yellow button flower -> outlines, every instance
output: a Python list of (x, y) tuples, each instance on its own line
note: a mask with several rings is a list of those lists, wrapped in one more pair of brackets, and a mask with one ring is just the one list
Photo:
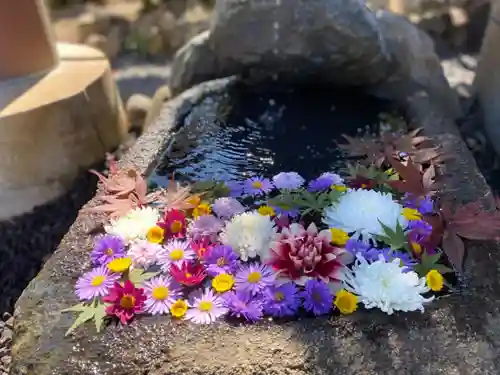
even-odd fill
[(225, 273), (223, 273), (214, 277), (212, 281), (212, 286), (217, 292), (222, 293), (232, 289), (233, 286), (235, 282), (233, 276)]
[(117, 273), (121, 273), (127, 271), (130, 267), (132, 262), (131, 258), (126, 257), (128, 258), (118, 258), (113, 260), (107, 264), (108, 269), (113, 272)]
[(193, 216), (195, 219), (199, 217), (204, 215), (208, 215), (211, 213), (211, 209), (210, 204), (206, 202), (203, 202), (201, 203), (193, 209)]
[(350, 314), (354, 312), (357, 308), (358, 304), (358, 297), (355, 295), (349, 292), (342, 288), (336, 295), (334, 302), (334, 304), (339, 310), (343, 314)]
[(146, 237), (149, 242), (159, 244), (163, 243), (164, 239), (164, 229), (158, 226), (154, 226), (147, 231)]
[(442, 290), (444, 285), (444, 279), (442, 275), (436, 270), (432, 270), (427, 273), (426, 278), (426, 282), (429, 288), (433, 291), (437, 292)]
[(418, 210), (410, 208), (403, 208), (402, 213), (403, 216), (408, 220), (420, 220), (422, 219), (422, 215), (421, 214)]
[(170, 307), (170, 311), (173, 317), (178, 318), (182, 318), (185, 314), (186, 313), (188, 308), (187, 303), (183, 300), (178, 300)]
[(331, 242), (336, 245), (339, 246), (344, 246), (347, 242), (349, 240), (349, 236), (344, 230), (337, 228), (330, 228), (330, 230), (332, 237)]
[(334, 190), (341, 192), (345, 192), (347, 191), (347, 187), (344, 185), (333, 185), (332, 184), (331, 189)]
[(268, 206), (262, 206), (258, 208), (258, 212), (260, 215), (267, 216), (275, 216), (275, 211), (272, 207)]

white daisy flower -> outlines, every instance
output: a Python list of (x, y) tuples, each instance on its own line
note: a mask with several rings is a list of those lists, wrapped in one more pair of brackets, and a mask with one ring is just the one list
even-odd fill
[(160, 218), (159, 210), (149, 207), (143, 208), (136, 208), (130, 211), (125, 215), (115, 220), (111, 221), (110, 225), (105, 227), (106, 232), (120, 237), (127, 243), (131, 242), (138, 239), (145, 239), (148, 230), (156, 225)]

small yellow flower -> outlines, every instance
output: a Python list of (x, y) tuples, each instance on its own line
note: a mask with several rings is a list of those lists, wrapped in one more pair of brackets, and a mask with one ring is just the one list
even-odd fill
[(344, 185), (333, 185), (332, 184), (331, 189), (334, 190), (341, 192), (345, 192), (347, 191), (347, 187)]
[(415, 255), (420, 256), (422, 252), (422, 247), (419, 243), (415, 242), (410, 242), (410, 244), (412, 248)]
[(352, 313), (357, 310), (358, 302), (358, 297), (355, 295), (343, 289), (336, 293), (336, 297), (334, 301), (334, 304), (339, 310), (342, 314), (348, 314)]
[(431, 290), (436, 292), (442, 290), (442, 289), (444, 285), (444, 279), (442, 275), (436, 270), (432, 269), (434, 270), (429, 271), (426, 276), (426, 281), (428, 286)]
[(111, 261), (107, 264), (108, 269), (113, 272), (117, 273), (121, 273), (126, 271), (130, 268), (131, 264), (132, 263), (131, 258), (125, 257), (127, 258), (117, 258)]
[(195, 195), (186, 200), (186, 204), (187, 203), (195, 207), (199, 205), (201, 202), (201, 198), (199, 196)]
[(330, 228), (330, 233), (331, 231), (332, 238), (331, 242), (336, 245), (338, 246), (342, 246), (346, 244), (349, 239), (348, 235), (344, 230), (336, 228)]
[(146, 237), (149, 242), (159, 244), (163, 243), (164, 239), (164, 229), (158, 226), (154, 226), (147, 231)]
[(422, 215), (421, 214), (418, 210), (410, 208), (403, 208), (402, 213), (403, 216), (408, 220), (420, 220), (422, 219)]
[(209, 215), (211, 212), (211, 208), (209, 203), (207, 202), (202, 202), (193, 209), (193, 217), (196, 218), (197, 218), (204, 215)]
[(183, 300), (178, 300), (170, 307), (170, 311), (173, 317), (178, 318), (182, 318), (185, 314), (188, 308), (187, 303)]
[(272, 207), (268, 206), (262, 206), (258, 208), (258, 212), (260, 215), (267, 216), (275, 216), (275, 211)]
[(233, 276), (225, 273), (223, 273), (214, 277), (212, 281), (212, 286), (217, 292), (222, 293), (232, 289), (233, 286), (235, 282)]

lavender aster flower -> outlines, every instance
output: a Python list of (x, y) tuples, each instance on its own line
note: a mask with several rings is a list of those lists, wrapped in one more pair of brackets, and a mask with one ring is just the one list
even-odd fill
[(76, 295), (81, 300), (91, 300), (97, 297), (103, 297), (107, 295), (109, 290), (113, 287), (115, 282), (119, 280), (120, 276), (119, 274), (111, 273), (105, 264), (82, 275), (76, 283)]
[(229, 197), (224, 197), (216, 199), (212, 206), (213, 211), (219, 218), (224, 219), (229, 219), (236, 215), (243, 213), (245, 211), (245, 207), (237, 200), (233, 198)]
[(181, 267), (184, 261), (189, 261), (195, 258), (196, 255), (193, 249), (191, 249), (188, 241), (176, 240), (177, 239), (169, 241), (165, 246), (157, 255), (157, 262), (161, 267), (164, 272), (169, 272), (171, 264), (175, 264), (179, 267)]
[(171, 306), (175, 303), (177, 299), (181, 297), (181, 292), (180, 285), (175, 282), (170, 276), (165, 276), (161, 275), (151, 279), (143, 284), (144, 291), (147, 298), (144, 305), (144, 310), (152, 315), (163, 314), (167, 314), (169, 311)]
[(204, 259), (205, 264), (207, 273), (212, 276), (215, 276), (222, 273), (233, 274), (236, 270), (238, 266), (238, 257), (231, 246), (220, 245), (212, 248), (208, 254)]
[(265, 297), (264, 312), (272, 316), (281, 318), (295, 315), (299, 307), (301, 302), (297, 287), (293, 282), (289, 282), (278, 286), (273, 286), (267, 289), (265, 293)]
[(229, 189), (229, 193), (230, 197), (237, 198), (242, 196), (244, 192), (244, 187), (242, 182), (238, 181), (229, 181), (225, 183), (225, 186)]
[(306, 282), (304, 289), (300, 294), (304, 301), (303, 305), (306, 310), (312, 313), (317, 316), (321, 315), (326, 314), (331, 310), (333, 301), (333, 295), (331, 294), (327, 284), (321, 281), (315, 279), (311, 279)]
[(275, 206), (271, 205), (271, 206), (275, 211), (276, 215), (282, 215), (287, 216), (290, 218), (295, 218), (300, 215), (300, 210), (297, 208), (291, 207), (287, 208)]
[(263, 315), (263, 303), (261, 299), (255, 296), (252, 296), (249, 292), (239, 291), (233, 292), (231, 291), (224, 294), (223, 297), (225, 302), (225, 306), (229, 309), (229, 314), (238, 318), (243, 318), (250, 322), (254, 322), (262, 319)]
[(423, 215), (430, 214), (434, 212), (434, 203), (431, 197), (428, 195), (422, 198), (417, 199), (410, 194), (406, 193), (403, 199), (403, 203), (405, 207), (416, 209)]
[(244, 193), (251, 196), (256, 196), (266, 194), (270, 192), (273, 189), (273, 185), (269, 179), (260, 177), (253, 177), (244, 181)]
[(355, 256), (358, 254), (362, 255), (365, 259), (373, 261), (378, 260), (379, 253), (378, 249), (374, 248), (369, 244), (362, 241), (351, 238), (347, 242), (345, 246), (346, 250)]
[(224, 315), (228, 312), (228, 308), (225, 305), (224, 300), (213, 292), (209, 287), (204, 290), (196, 290), (189, 295), (188, 300), (189, 309), (185, 314), (186, 319), (198, 324), (209, 324), (213, 322), (218, 318)]
[(264, 291), (268, 287), (272, 285), (275, 280), (275, 275), (273, 271), (269, 266), (258, 263), (254, 263), (242, 266), (235, 276), (235, 281), (236, 291), (240, 290), (251, 294), (256, 295)]
[(281, 172), (273, 177), (273, 181), (274, 185), (277, 189), (289, 189), (291, 190), (300, 188), (304, 184), (305, 180), (296, 172)]
[(99, 238), (96, 242), (93, 250), (91, 254), (91, 259), (93, 264), (98, 265), (105, 265), (114, 259), (124, 257), (125, 253), (124, 244), (123, 240), (119, 237), (111, 235), (106, 235)]
[(219, 219), (212, 215), (202, 215), (192, 222), (188, 229), (188, 233), (189, 237), (196, 241), (200, 241), (204, 239), (209, 239), (212, 243), (216, 241), (218, 233), (220, 232), (222, 228), (224, 223)]
[(333, 185), (339, 185), (343, 184), (343, 179), (339, 175), (334, 173), (327, 172), (322, 174), (316, 179), (311, 181), (308, 186), (308, 190), (311, 192), (317, 192), (329, 189)]

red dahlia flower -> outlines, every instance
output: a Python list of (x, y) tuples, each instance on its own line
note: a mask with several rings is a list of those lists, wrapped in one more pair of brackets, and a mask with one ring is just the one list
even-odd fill
[(207, 275), (204, 268), (201, 264), (189, 262), (183, 262), (180, 267), (173, 263), (170, 268), (170, 274), (177, 282), (186, 286), (195, 286), (200, 284), (204, 280)]
[(166, 233), (166, 236), (171, 237), (184, 237), (186, 233), (186, 216), (184, 212), (180, 210), (173, 209), (166, 212), (162, 221), (158, 223), (158, 226), (164, 229)]
[(279, 276), (285, 278), (293, 280), (298, 284), (303, 285), (308, 279), (317, 278), (327, 283), (338, 282), (342, 268), (352, 260), (352, 255), (343, 248), (336, 247), (331, 244), (331, 232), (328, 230), (324, 230), (318, 233), (317, 228), (314, 223), (310, 224), (307, 230), (300, 224), (294, 223), (288, 228), (284, 228), (280, 234), (277, 240), (272, 246), (269, 258), (266, 263), (273, 267), (275, 271), (279, 272)]
[(112, 304), (106, 308), (106, 313), (109, 315), (113, 315), (119, 318), (122, 324), (126, 324), (138, 313), (142, 311), (146, 297), (142, 288), (136, 288), (132, 282), (128, 280), (126, 280), (123, 286), (116, 282), (111, 290), (108, 296), (104, 297), (103, 301)]

